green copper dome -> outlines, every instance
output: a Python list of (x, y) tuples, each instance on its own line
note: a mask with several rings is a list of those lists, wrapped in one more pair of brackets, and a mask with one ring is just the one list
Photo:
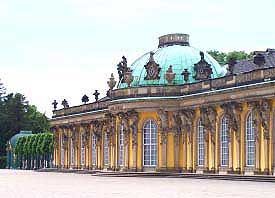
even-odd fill
[[(178, 42), (170, 43), (166, 45), (160, 42), (159, 48), (153, 51), (153, 57), (154, 61), (158, 64), (160, 68), (159, 75), (160, 79), (149, 80), (145, 80), (147, 73), (145, 66), (148, 62), (150, 58), (150, 52), (146, 53), (131, 64), (130, 69), (132, 70), (133, 80), (131, 84), (131, 87), (151, 85), (164, 85), (169, 84), (165, 78), (165, 74), (169, 66), (172, 65), (172, 69), (175, 74), (175, 77), (172, 83), (176, 85), (183, 84), (185, 83), (182, 73), (186, 68), (190, 74), (188, 84), (196, 81), (194, 78), (195, 73), (194, 69), (194, 65), (201, 60), (200, 50), (190, 46), (188, 42), (184, 44)], [(211, 78), (215, 78), (219, 77), (224, 76), (226, 72), (224, 68), (219, 65), (217, 61), (204, 51), (204, 57), (205, 61), (209, 64), (212, 70)], [(121, 88), (127, 87), (127, 83), (120, 83), (118, 87)]]

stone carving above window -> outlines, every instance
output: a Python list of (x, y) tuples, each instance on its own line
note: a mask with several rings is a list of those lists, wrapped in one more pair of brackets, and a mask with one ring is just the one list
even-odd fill
[(153, 56), (154, 54), (154, 52), (150, 52), (150, 57), (148, 63), (144, 66), (145, 68), (147, 73), (144, 79), (147, 80), (153, 80), (160, 79), (159, 73), (161, 69), (159, 66), (160, 65), (156, 63)]
[(202, 126), (204, 127), (205, 137), (207, 140), (208, 136), (206, 130), (210, 132), (211, 136), (211, 141), (214, 142), (215, 142), (214, 136), (215, 136), (216, 125), (216, 121), (217, 113), (214, 107), (210, 106), (206, 107), (202, 107), (200, 108), (201, 118)]
[(204, 53), (202, 52), (200, 52), (201, 59), (198, 63), (194, 64), (194, 67), (195, 75), (192, 77), (196, 80), (203, 80), (210, 79), (211, 77), (212, 72), (213, 74), (212, 70), (211, 65), (207, 62), (206, 61), (204, 58)]
[(93, 127), (93, 134), (94, 134), (96, 138), (96, 142), (99, 144), (101, 140), (102, 136), (101, 131), (102, 133), (103, 126), (103, 122), (101, 121), (95, 120), (91, 122), (91, 123)]
[(118, 116), (120, 124), (121, 125), (123, 126), (124, 143), (124, 145), (128, 145), (129, 143), (130, 128), (129, 123), (129, 115), (128, 117), (127, 113), (123, 112), (119, 112), (121, 113), (118, 113)]
[(130, 128), (131, 126), (132, 134), (132, 145), (134, 148), (137, 144), (137, 139), (138, 123), (138, 113), (136, 111), (132, 110), (127, 113), (128, 115), (131, 119)]
[(269, 129), (270, 125), (269, 127), (270, 116), (271, 106), (270, 102), (266, 99), (265, 99), (261, 101), (254, 101), (249, 103), (249, 106), (252, 107), (253, 123), (254, 128), (255, 132), (255, 135), (258, 140), (259, 136), (258, 126), (261, 125), (263, 129), (263, 134), (265, 139), (269, 139), (269, 132), (268, 134)]
[(82, 136), (83, 134), (83, 142), (84, 146), (87, 146), (89, 142), (90, 136), (90, 124), (85, 123), (83, 124), (82, 125), (83, 131)]
[(195, 113), (193, 109), (185, 109), (180, 112), (180, 114), (181, 120), (183, 133), (184, 133), (188, 135), (189, 142), (187, 143), (192, 143), (191, 139), (192, 135), (193, 122)]
[[(240, 137), (239, 127), (241, 124), (240, 125), (241, 120), (241, 116), (242, 108), (241, 104), (234, 102), (229, 102), (221, 105), (222, 110), (223, 108), (224, 114), (227, 118), (229, 122), (228, 121), (229, 129), (230, 129), (234, 131), (236, 135), (237, 140), (239, 141), (240, 140), (239, 136)], [(231, 141), (230, 136), (230, 131), (226, 131), (228, 132), (228, 140)]]

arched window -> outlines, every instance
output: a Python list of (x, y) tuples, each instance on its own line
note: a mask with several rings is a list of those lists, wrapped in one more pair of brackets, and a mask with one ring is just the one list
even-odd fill
[(80, 160), (81, 166), (84, 166), (85, 162), (85, 158), (84, 160), (85, 156), (84, 157), (85, 153), (85, 149), (84, 140), (84, 135), (82, 132), (81, 136), (80, 141), (81, 146), (80, 144), (81, 151), (80, 149), (80, 153), (81, 152), (80, 156)]
[(229, 153), (228, 140), (228, 133), (229, 129), (228, 124), (228, 118), (225, 116), (223, 116), (221, 120), (220, 127), (220, 165), (223, 166), (227, 166), (228, 164)]
[(197, 165), (200, 166), (204, 166), (204, 130), (202, 125), (201, 118), (198, 122), (197, 129)]
[(109, 152), (108, 144), (108, 140), (107, 133), (104, 133), (104, 144), (103, 142), (104, 146), (104, 154), (103, 152), (104, 158), (104, 164), (105, 166), (108, 165), (109, 161), (108, 150)]
[(74, 166), (74, 149), (73, 140), (71, 137), (70, 142), (70, 160), (71, 166)]
[(156, 140), (156, 132), (157, 128), (155, 123), (151, 120), (147, 120), (144, 125), (143, 128), (143, 165), (146, 166), (152, 167), (156, 166), (156, 145), (157, 147)]
[(96, 137), (93, 133), (92, 138), (92, 165), (95, 166), (96, 164)]
[(119, 148), (119, 166), (123, 166), (123, 162), (124, 156), (123, 158), (124, 154), (124, 136), (123, 132), (124, 128), (122, 124), (120, 127), (119, 134), (119, 142), (118, 140), (119, 146), (118, 144)]
[(254, 166), (255, 158), (255, 131), (253, 125), (253, 120), (252, 113), (250, 112), (247, 117), (246, 120), (246, 133), (245, 137), (246, 145), (246, 165), (249, 166)]

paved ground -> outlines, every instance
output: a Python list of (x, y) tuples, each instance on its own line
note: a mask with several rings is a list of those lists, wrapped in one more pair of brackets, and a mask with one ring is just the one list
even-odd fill
[(137, 198), (175, 198), (179, 197), (184, 198), (198, 198), (202, 197), (209, 198), (220, 197), (218, 198), (233, 197), (264, 198), (275, 197), (275, 183), (269, 183), (234, 181), (206, 180), (175, 178), (129, 178), (107, 177), (97, 177), (89, 175), (84, 175), (69, 173), (51, 173), (27, 171), (9, 170), (0, 170), (0, 198), (69, 198), (91, 198), (95, 197), (100, 198)]

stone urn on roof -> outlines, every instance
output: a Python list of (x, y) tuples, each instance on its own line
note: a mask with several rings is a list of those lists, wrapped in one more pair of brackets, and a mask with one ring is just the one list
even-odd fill
[(172, 84), (173, 84), (173, 80), (175, 79), (175, 73), (173, 72), (172, 65), (170, 65), (167, 70), (164, 76), (167, 81), (169, 85)]

